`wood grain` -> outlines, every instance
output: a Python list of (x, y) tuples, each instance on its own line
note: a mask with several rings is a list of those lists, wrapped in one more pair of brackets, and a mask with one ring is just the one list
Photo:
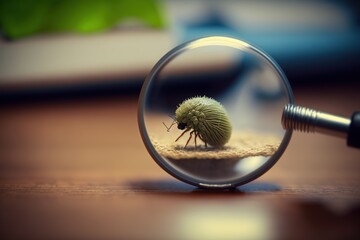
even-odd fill
[[(84, 101), (32, 104), (0, 108), (0, 231), (3, 239), (215, 239), (303, 239), (307, 238), (342, 239), (359, 239), (360, 209), (360, 150), (348, 148), (343, 140), (321, 135), (310, 135), (295, 133), (284, 155), (272, 169), (256, 181), (230, 191), (209, 191), (198, 189), (174, 179), (157, 166), (145, 150), (137, 126), (137, 98)], [(296, 103), (323, 111), (349, 117), (354, 110), (360, 110), (359, 84), (353, 84), (305, 89), (295, 89)]]

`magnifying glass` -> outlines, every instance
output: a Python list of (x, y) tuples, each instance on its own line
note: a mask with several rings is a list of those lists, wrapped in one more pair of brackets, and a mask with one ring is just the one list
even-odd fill
[(351, 120), (295, 106), (292, 90), (285, 75), (273, 59), (257, 48), (241, 40), (225, 37), (215, 36), (198, 39), (182, 44), (168, 52), (153, 68), (144, 82), (139, 99), (138, 120), (141, 136), (148, 151), (157, 164), (174, 177), (180, 180), (198, 187), (219, 189), (232, 188), (249, 182), (259, 177), (271, 168), (281, 156), (289, 143), (293, 129), (308, 132), (322, 132), (340, 136), (348, 136), (348, 145), (360, 147), (360, 113), (354, 113)]

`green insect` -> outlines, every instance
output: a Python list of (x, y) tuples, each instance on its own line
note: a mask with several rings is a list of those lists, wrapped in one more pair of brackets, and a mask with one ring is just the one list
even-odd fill
[(214, 99), (203, 96), (204, 97), (196, 97), (185, 100), (180, 104), (176, 110), (174, 120), (170, 127), (168, 127), (163, 123), (169, 132), (169, 129), (176, 123), (179, 130), (184, 130), (180, 136), (175, 141), (176, 143), (184, 134), (190, 131), (190, 136), (186, 143), (185, 148), (192, 138), (193, 134), (195, 135), (195, 147), (197, 147), (197, 137), (205, 143), (206, 148), (208, 144), (214, 147), (222, 147), (228, 142), (231, 136), (232, 128), (229, 118), (223, 106)]

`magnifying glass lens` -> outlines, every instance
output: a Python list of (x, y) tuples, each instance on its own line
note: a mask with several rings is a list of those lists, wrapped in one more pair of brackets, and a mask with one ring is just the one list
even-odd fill
[(176, 178), (199, 187), (212, 188), (231, 188), (248, 182), (260, 176), (272, 167), (282, 154), (291, 137), (291, 130), (284, 130), (281, 125), (281, 117), (284, 106), (289, 103), (293, 104), (293, 96), (286, 77), (274, 61), (264, 53), (251, 45), (237, 39), (222, 37), (208, 37), (185, 43), (168, 52), (154, 67), (143, 84), (139, 104), (139, 114), (138, 118), (141, 135), (150, 154), (161, 167)]

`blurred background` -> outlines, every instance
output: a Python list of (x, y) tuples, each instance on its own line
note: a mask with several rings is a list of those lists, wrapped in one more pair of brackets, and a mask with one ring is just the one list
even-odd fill
[[(172, 48), (186, 41), (205, 36), (217, 35), (234, 37), (248, 42), (265, 51), (280, 64), (293, 88), (296, 103), (347, 117), (355, 110), (360, 110), (360, 9), (358, 1), (342, 0), (158, 0), (0, 0), (0, 235), (7, 239), (269, 239), (360, 239), (359, 225), (360, 219), (360, 158), (358, 149), (348, 148), (343, 140), (326, 136), (295, 133), (285, 153), (273, 168), (254, 182), (230, 191), (204, 191), (176, 180), (156, 165), (146, 150), (139, 134), (137, 122), (137, 105), (139, 93), (145, 77), (160, 58)], [(223, 86), (229, 83), (223, 77), (231, 78), (243, 69), (232, 69), (211, 59), (187, 59), (181, 67), (179, 86), (172, 86), (172, 94), (184, 90), (193, 91), (209, 87), (219, 91), (219, 77)], [(194, 67), (205, 70), (198, 78), (201, 88), (189, 88), (182, 79)], [(265, 91), (268, 95), (257, 95), (261, 101), (277, 97)]]
[[(215, 192), (201, 190), (175, 180), (160, 168), (151, 158), (142, 143), (137, 124), (137, 103), (140, 90), (145, 77), (160, 58), (172, 48), (186, 41), (205, 36), (219, 35), (239, 38), (265, 51), (280, 64), (293, 88), (296, 102), (301, 105), (348, 117), (355, 110), (360, 110), (360, 7), (358, 1), (322, 0), (313, 1), (307, 0), (163, 0), (0, 0), (0, 232), (8, 239), (150, 239), (202, 239), (314, 239), (360, 239), (359, 226), (360, 219), (359, 150), (347, 148), (344, 140), (321, 135), (294, 134), (288, 148), (278, 163), (268, 172), (254, 182), (231, 191)], [(217, 74), (213, 71), (200, 77), (217, 81), (234, 72), (223, 71), (228, 66), (219, 66), (222, 71)], [(194, 64), (190, 61), (177, 71), (183, 73)], [(204, 66), (214, 66), (214, 59), (202, 59)]]
[(0, 103), (6, 103), (84, 97), (115, 96), (127, 94), (137, 95), (144, 79), (154, 64), (171, 48), (186, 41), (205, 36), (218, 35), (235, 37), (251, 43), (263, 50), (275, 59), (283, 69), (292, 85), (304, 85), (338, 83), (358, 81), (360, 60), (359, 4), (355, 1), (280, 1), (243, 1), (227, 0), (223, 1), (209, 0), (184, 1), (174, 0), (160, 1), (150, 0), (132, 1), (128, 0), (82, 1), (35, 0), (31, 1), (16, 0), (12, 1), (0, 0), (0, 17), (1, 36), (0, 47)]

